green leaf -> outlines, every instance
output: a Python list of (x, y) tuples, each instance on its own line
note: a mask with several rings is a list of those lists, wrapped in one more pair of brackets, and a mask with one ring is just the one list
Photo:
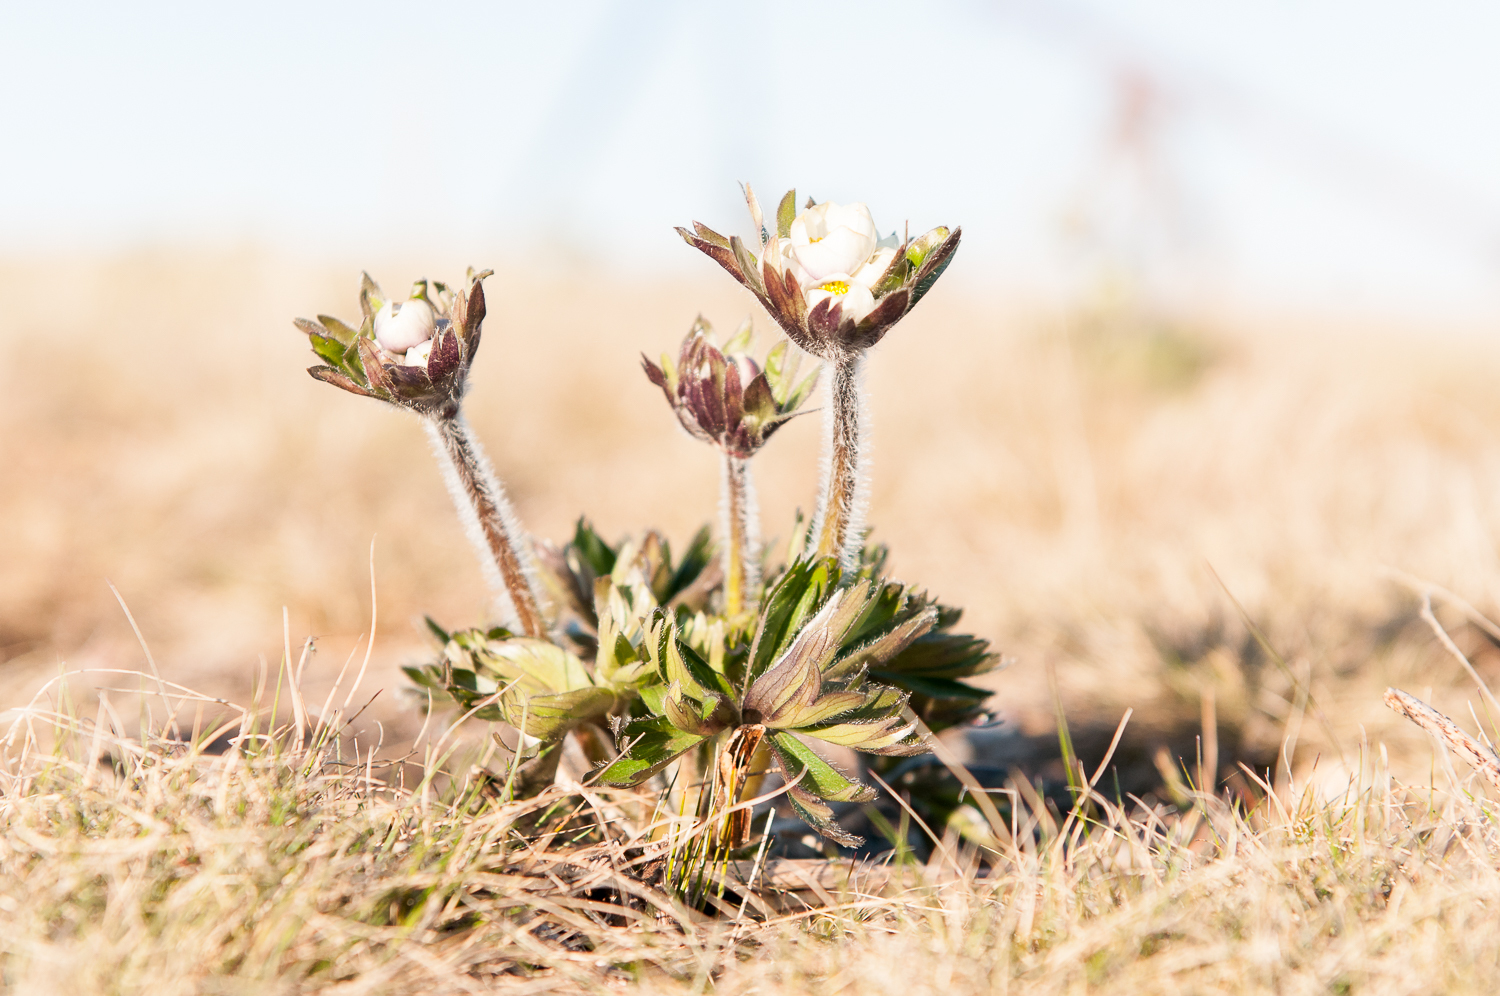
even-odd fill
[(441, 644), (446, 646), (452, 638), (451, 634), (443, 629), (430, 615), (424, 615), (424, 621), (430, 632), (439, 640)]
[(348, 325), (336, 317), (325, 315), (318, 315), (317, 319), (328, 331), (332, 336), (347, 346), (353, 344), (354, 340), (360, 337), (360, 331)]
[(576, 525), (572, 545), (581, 559), (593, 572), (598, 577), (608, 576), (614, 568), (617, 554), (616, 550), (600, 538), (586, 518), (580, 517)]
[(372, 321), (375, 314), (383, 307), (387, 300), (386, 296), (379, 286), (367, 273), (362, 273), (360, 301), (363, 316), (367, 323)]
[(794, 786), (788, 790), (787, 797), (797, 815), (820, 835), (848, 847), (858, 847), (864, 843), (864, 839), (847, 832), (834, 821), (832, 809), (812, 794)]
[(753, 322), (747, 317), (734, 334), (727, 339), (720, 349), (724, 355), (728, 356), (747, 353), (751, 345), (753, 334)]
[(730, 248), (743, 276), (745, 285), (753, 292), (762, 298), (765, 294), (765, 289), (762, 274), (756, 258), (744, 245), (741, 239), (737, 236), (730, 236)]
[(938, 614), (935, 608), (930, 608), (903, 622), (872, 640), (845, 654), (828, 672), (829, 677), (840, 677), (846, 674), (851, 674), (863, 668), (877, 668), (894, 658), (909, 647), (919, 638), (931, 630), (937, 620)]
[(341, 369), (345, 367), (345, 346), (334, 338), (317, 332), (309, 333), (310, 342), (314, 352), (333, 367)]
[(779, 725), (788, 729), (796, 729), (830, 721), (867, 703), (867, 696), (861, 692), (849, 691), (832, 691), (819, 696), (812, 704), (786, 716)]
[(838, 802), (861, 802), (873, 800), (876, 795), (873, 789), (849, 778), (841, 773), (812, 749), (788, 732), (778, 731), (769, 734), (773, 749), (783, 769), (785, 780), (790, 783), (795, 781), (797, 787), (822, 799)]
[(979, 704), (993, 695), (991, 691), (948, 678), (935, 678), (922, 675), (902, 674), (880, 671), (871, 672), (871, 678), (887, 684), (903, 688), (913, 693), (939, 700), (953, 699)]
[(502, 696), (501, 705), (506, 721), (530, 735), (549, 741), (556, 740), (583, 722), (601, 719), (613, 709), (617, 702), (617, 696), (608, 688), (591, 687), (550, 695), (528, 695), (517, 690)]
[(676, 569), (672, 574), (667, 587), (669, 600), (689, 587), (699, 576), (711, 561), (713, 549), (712, 534), (709, 526), (704, 525), (695, 534)]
[(499, 641), (487, 642), (478, 659), (485, 665), (506, 678), (521, 678), (522, 686), (534, 691), (563, 692), (592, 687), (594, 683), (582, 661), (562, 648), (541, 639), (520, 637)]
[(626, 725), (619, 738), (622, 751), (619, 757), (600, 772), (599, 780), (602, 784), (625, 787), (637, 785), (660, 770), (683, 753), (702, 742), (706, 737), (679, 731), (663, 718), (659, 717), (632, 722)]
[(794, 562), (768, 591), (764, 599), (748, 664), (748, 673), (751, 679), (758, 677), (780, 656), (795, 637), (803, 622), (821, 602), (831, 584), (836, 583), (838, 568), (830, 558)]
[(782, 238), (788, 238), (791, 224), (796, 214), (796, 193), (794, 188), (786, 193), (778, 205), (777, 214), (777, 226), (778, 236)]

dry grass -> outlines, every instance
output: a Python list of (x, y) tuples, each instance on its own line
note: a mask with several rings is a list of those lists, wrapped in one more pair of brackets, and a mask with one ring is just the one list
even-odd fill
[[(956, 275), (872, 356), (876, 480), (870, 519), (893, 548), (895, 571), (968, 608), (968, 622), (1018, 661), (995, 680), (1009, 734), (954, 747), (1053, 773), (1050, 672), (1091, 767), (1127, 706), (1136, 711), (1118, 755), (1129, 788), (1155, 781), (1159, 746), (1194, 770), (1200, 732), (1217, 741), (1218, 773), (1248, 798), (1257, 794), (1239, 759), (1277, 783), (1279, 802), (1239, 816), (1205, 800), (1189, 823), (1107, 812), (1078, 845), (1047, 856), (1012, 854), (979, 880), (937, 855), (917, 890), (772, 926), (638, 922), (598, 929), (599, 956), (525, 939), (503, 895), (473, 898), (473, 875), (512, 873), (500, 816), (467, 817), (434, 794), (407, 794), (319, 764), (295, 777), (285, 759), (169, 756), (139, 740), (153, 696), (114, 697), (123, 716), (105, 735), (123, 775), (96, 769), (76, 737), (58, 757), (11, 742), (4, 802), (6, 986), (33, 991), (444, 991), (491, 985), (478, 965), (551, 965), (533, 984), (595, 989), (632, 976), (659, 988), (778, 991), (1075, 990), (1354, 992), (1494, 991), (1495, 840), (1478, 787), (1449, 774), (1426, 738), (1380, 705), (1386, 684), (1407, 688), (1472, 729), (1473, 685), (1418, 615), (1420, 600), (1385, 567), (1443, 584), (1494, 617), (1500, 602), (1500, 348), (1475, 338), (1271, 321), (1227, 322), (1203, 338), (1098, 340), (1039, 314), (965, 298)], [(352, 273), (247, 254), (0, 265), (0, 343), (17, 375), (0, 398), (0, 706), (22, 706), (60, 668), (143, 668), (143, 655), (104, 578), (121, 589), (166, 679), (241, 702), (289, 635), (319, 637), (302, 684), (309, 702), (322, 702), (348, 656), (357, 668), (368, 647), (371, 536), (380, 619), (364, 687), (382, 693), (346, 732), (381, 761), (429, 748), (396, 667), (428, 649), (415, 621), (426, 611), (452, 626), (480, 621), (488, 611), (480, 579), (415, 424), (314, 384), (291, 315), (354, 312)], [(752, 304), (723, 279), (630, 286), (604, 277), (501, 271), (470, 414), (533, 531), (557, 538), (585, 511), (611, 536), (655, 524), (680, 542), (712, 512), (716, 483), (712, 456), (683, 436), (635, 366), (638, 351), (672, 348), (696, 312), (732, 325)], [(782, 432), (757, 463), (767, 535), (784, 535), (793, 509), (812, 500), (817, 428), (811, 418)], [(483, 838), (442, 880), (484, 914), (447, 934), (436, 906), (405, 927), (376, 923), (375, 898), (434, 879), (432, 854)], [(1437, 611), (1484, 678), (1500, 668), (1496, 645), (1442, 598)], [(78, 714), (96, 716), (97, 689), (122, 679), (75, 673), (70, 681)], [(1209, 565), (1262, 629), (1284, 668), (1253, 640)], [(371, 268), (392, 286), (420, 271), (399, 261)], [(396, 851), (393, 825), (424, 846)]]
[(925, 865), (905, 862), (841, 887), (779, 891), (773, 878), (744, 903), (731, 891), (717, 917), (692, 912), (649, 883), (650, 799), (563, 783), (537, 799), (507, 804), (494, 782), (443, 779), (441, 742), (427, 749), (414, 786), (391, 785), (370, 754), (340, 756), (337, 712), (300, 747), (294, 729), (262, 730), (266, 714), (247, 709), (233, 717), (237, 744), (218, 757), (163, 736), (124, 737), (106, 699), (92, 718), (73, 715), (65, 683), (53, 684), (44, 699), (12, 714), (0, 771), (0, 985), (16, 993), (357, 993), (592, 992), (628, 987), (664, 992), (1063, 993), (1085, 991), (1271, 993), (1493, 992), (1500, 979), (1494, 932), (1500, 925), (1500, 831), (1471, 784), (1447, 769), (1436, 788), (1412, 789), (1391, 778), (1382, 753), (1361, 755), (1356, 783), (1331, 803), (1292, 788), (1247, 813), (1211, 795), (1194, 795), (1182, 813), (1132, 803), (1128, 813), (1099, 793), (1065, 816), (1027, 805), (1025, 787), (990, 849), (961, 846), (950, 833)]

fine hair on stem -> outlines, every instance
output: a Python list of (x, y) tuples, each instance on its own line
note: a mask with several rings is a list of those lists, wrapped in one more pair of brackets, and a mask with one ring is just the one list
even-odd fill
[(425, 427), (437, 455), (452, 501), (469, 537), (479, 555), (488, 581), (504, 598), (521, 633), (534, 638), (546, 636), (532, 555), (513, 509), (489, 461), (461, 412), (449, 418), (439, 417), (426, 420)]

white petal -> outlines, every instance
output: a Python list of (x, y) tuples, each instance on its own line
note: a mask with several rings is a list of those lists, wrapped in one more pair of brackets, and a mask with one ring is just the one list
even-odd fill
[(431, 338), (435, 330), (435, 318), (432, 308), (424, 300), (412, 299), (403, 303), (389, 302), (377, 312), (374, 323), (376, 339), (385, 350), (392, 353), (404, 353), (413, 347)]
[(782, 273), (790, 269), (799, 286), (805, 285), (809, 279), (806, 271), (790, 252), (792, 248), (788, 240), (773, 235), (766, 244), (762, 259), (763, 264), (769, 264), (774, 272)]
[[(862, 320), (875, 307), (875, 300), (869, 288), (856, 282), (846, 274), (834, 274), (826, 281), (808, 288), (805, 293), (809, 313), (822, 300), (831, 298), (842, 307), (842, 319)], [(844, 285), (842, 293), (838, 293), (840, 284)]]
[(804, 245), (794, 244), (788, 253), (807, 271), (809, 282), (823, 282), (835, 273), (848, 274), (854, 272), (875, 250), (875, 240), (871, 237), (842, 226), (830, 231), (822, 238)]
[(823, 239), (828, 233), (829, 227), (826, 221), (826, 217), (830, 204), (826, 202), (814, 206), (805, 210), (794, 218), (789, 231), (790, 240), (795, 245), (806, 245), (813, 241)]
[(403, 360), (404, 365), (426, 367), (434, 340), (429, 339), (408, 349)]
[(856, 203), (845, 205), (827, 203), (819, 206), (826, 208), (825, 221), (826, 230), (830, 232), (841, 227), (848, 228), (868, 238), (872, 244), (878, 242), (879, 236), (868, 207), (863, 203)]
[(880, 248), (853, 274), (853, 280), (872, 289), (884, 274), (895, 257), (895, 250), (891, 248)]

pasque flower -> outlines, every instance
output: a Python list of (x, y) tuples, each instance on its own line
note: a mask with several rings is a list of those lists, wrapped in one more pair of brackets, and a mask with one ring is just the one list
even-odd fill
[(659, 366), (643, 356), (643, 366), (650, 381), (661, 388), (683, 427), (694, 437), (717, 446), (729, 456), (747, 460), (787, 421), (794, 416), (817, 382), (817, 370), (797, 384), (798, 361), (784, 340), (770, 350), (762, 367), (747, 354), (753, 329), (748, 321), (720, 348), (712, 345), (712, 326), (700, 316), (683, 342), (676, 363), (664, 353)]
[(296, 326), (308, 335), (314, 352), (326, 362), (308, 369), (311, 376), (354, 394), (380, 399), (421, 416), (437, 451), (449, 459), (443, 464), (446, 483), (494, 585), (505, 592), (520, 631), (530, 638), (542, 637), (546, 630), (529, 547), (500, 484), (460, 411), (470, 369), (479, 345), (486, 307), (482, 281), (494, 272), (468, 270), (466, 289), (451, 289), (440, 282), (417, 281), (406, 301), (391, 300), (367, 274), (363, 275), (359, 301), (364, 321), (358, 329), (330, 316), (320, 315), (317, 320), (295, 319)]
[(376, 397), (430, 418), (456, 418), (467, 383), (468, 372), (478, 347), (486, 306), (482, 281), (494, 272), (469, 270), (466, 289), (452, 289), (437, 281), (418, 280), (406, 301), (391, 300), (367, 274), (363, 275), (360, 296), (363, 321), (358, 330), (331, 316), (320, 315), (317, 320), (295, 319), (297, 326), (309, 336), (314, 350), (327, 364), (308, 368), (311, 376), (358, 395)]
[(695, 221), (693, 231), (677, 228), (683, 239), (717, 261), (758, 298), (794, 343), (808, 352), (828, 360), (870, 348), (925, 295), (949, 263), (961, 239), (961, 229), (936, 228), (919, 237), (899, 242), (894, 235), (882, 241), (865, 204), (808, 203), (802, 213), (795, 213), (795, 191), (789, 191), (779, 204), (773, 230), (769, 229), (753, 191), (747, 185), (746, 196), (755, 227), (759, 257), (736, 236), (725, 237)]
[(642, 356), (647, 377), (662, 390), (682, 426), (694, 437), (717, 446), (722, 456), (723, 521), (721, 531), (725, 578), (725, 613), (734, 618), (753, 602), (759, 582), (761, 554), (754, 488), (748, 464), (751, 457), (779, 427), (795, 415), (817, 381), (817, 371), (797, 382), (798, 359), (784, 340), (769, 351), (763, 368), (747, 355), (753, 331), (749, 320), (719, 348), (711, 343), (712, 327), (700, 315), (682, 344), (676, 363), (664, 353), (659, 366)]

